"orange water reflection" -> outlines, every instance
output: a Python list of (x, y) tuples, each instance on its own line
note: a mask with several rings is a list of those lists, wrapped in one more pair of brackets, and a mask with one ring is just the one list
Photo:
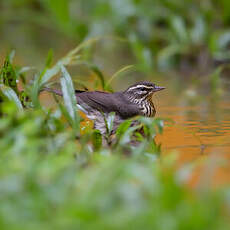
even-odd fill
[(176, 151), (178, 156), (177, 161), (178, 168), (183, 167), (187, 164), (195, 165), (187, 181), (188, 184), (193, 187), (200, 186), (205, 182), (212, 186), (216, 186), (225, 185), (230, 183), (230, 112), (228, 108), (230, 108), (230, 104), (226, 102), (219, 102), (218, 107), (206, 104), (197, 106), (178, 105), (178, 102), (171, 103), (170, 99), (159, 103), (158, 106), (159, 109), (158, 116), (170, 118), (174, 121), (174, 124), (170, 124), (166, 122), (165, 128), (163, 134), (157, 136), (156, 141), (162, 144), (163, 156)]

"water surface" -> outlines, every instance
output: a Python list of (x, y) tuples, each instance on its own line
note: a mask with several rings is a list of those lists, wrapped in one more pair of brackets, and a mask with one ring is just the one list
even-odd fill
[(185, 86), (183, 90), (174, 91), (167, 86), (168, 90), (163, 91), (153, 97), (155, 103), (157, 108), (157, 116), (172, 119), (174, 123), (166, 122), (163, 134), (157, 136), (157, 142), (161, 143), (163, 154), (177, 153), (178, 157), (178, 164), (182, 166), (193, 163), (200, 166), (195, 169), (192, 177), (190, 178), (193, 184), (197, 184), (203, 171), (207, 170), (207, 168), (211, 168), (211, 172), (206, 173), (210, 176), (211, 184), (215, 185), (230, 183), (230, 93), (222, 91), (218, 94), (211, 92), (200, 92)]

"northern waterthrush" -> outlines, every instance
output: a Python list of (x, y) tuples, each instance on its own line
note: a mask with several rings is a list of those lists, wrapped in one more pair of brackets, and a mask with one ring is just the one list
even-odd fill
[[(75, 90), (76, 100), (79, 109), (84, 112), (89, 119), (94, 121), (94, 128), (99, 130), (103, 136), (107, 132), (105, 121), (108, 117), (111, 112), (115, 112), (115, 117), (113, 125), (113, 133), (119, 125), (125, 120), (133, 117), (139, 115), (147, 117), (154, 117), (156, 112), (154, 105), (152, 101), (152, 95), (157, 92), (166, 88), (158, 86), (150, 82), (144, 81), (130, 86), (124, 91), (117, 92), (113, 93), (104, 92), (100, 91), (87, 91)], [(58, 95), (62, 96), (62, 92), (59, 90), (48, 88), (44, 88), (45, 92), (46, 91), (52, 92)]]

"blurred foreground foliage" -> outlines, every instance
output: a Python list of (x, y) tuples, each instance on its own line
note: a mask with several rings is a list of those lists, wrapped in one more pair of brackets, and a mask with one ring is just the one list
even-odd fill
[[(230, 55), (229, 49), (230, 35), (229, 24), (230, 26), (230, 4), (229, 0), (207, 0), (203, 1), (197, 0), (118, 0), (80, 0), (76, 1), (72, 0), (1, 0), (0, 7), (1, 11), (0, 18), (0, 30), (5, 39), (14, 46), (19, 42), (25, 43), (27, 48), (29, 43), (33, 47), (53, 44), (53, 37), (63, 39), (54, 49), (59, 49), (59, 45), (63, 46), (66, 40), (67, 44), (69, 39), (75, 42), (80, 42), (91, 37), (112, 35), (124, 38), (127, 42), (137, 60), (138, 65), (144, 70), (148, 70), (153, 67), (163, 70), (174, 68), (185, 70), (193, 71), (194, 69), (204, 71), (212, 67), (216, 63), (229, 61)], [(21, 40), (15, 40), (11, 33), (20, 34)], [(121, 56), (126, 54), (122, 51)]]
[[(80, 132), (81, 119), (73, 101), (74, 96), (73, 85), (71, 78), (64, 66), (72, 65), (77, 62), (83, 46), (78, 46), (55, 64), (51, 65), (51, 56), (49, 55), (44, 69), (36, 74), (31, 82), (26, 79), (28, 68), (14, 67), (12, 60), (13, 54), (8, 55), (0, 72), (0, 181), (0, 229), (142, 229), (184, 229), (188, 230), (201, 229), (229, 229), (230, 203), (229, 205), (230, 189), (224, 189), (216, 191), (206, 188), (199, 192), (188, 190), (180, 178), (184, 176), (182, 171), (175, 171), (171, 159), (159, 157), (161, 147), (152, 141), (158, 132), (162, 132), (163, 123), (162, 119), (140, 119), (145, 131), (145, 137), (138, 136), (141, 142), (138, 147), (132, 148), (129, 144), (135, 131), (128, 120), (120, 126), (117, 133), (118, 139), (115, 145), (103, 147), (100, 140), (100, 133), (91, 129)], [(48, 109), (41, 105), (39, 98), (42, 88), (55, 76), (61, 72), (60, 82), (64, 97), (64, 103), (56, 98), (57, 105), (55, 109)], [(106, 85), (101, 74), (97, 76), (102, 88)], [(131, 153), (128, 157), (124, 156), (124, 152), (128, 149)], [(19, 81), (22, 89), (18, 90)], [(109, 120), (108, 127), (112, 125)]]

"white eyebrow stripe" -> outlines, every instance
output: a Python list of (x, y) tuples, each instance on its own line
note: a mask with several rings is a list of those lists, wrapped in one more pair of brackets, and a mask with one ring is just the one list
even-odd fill
[(153, 86), (149, 86), (149, 87), (145, 85), (136, 85), (138, 86), (134, 86), (128, 89), (129, 90), (140, 88), (145, 87), (143, 88), (149, 89), (153, 89), (154, 87)]

